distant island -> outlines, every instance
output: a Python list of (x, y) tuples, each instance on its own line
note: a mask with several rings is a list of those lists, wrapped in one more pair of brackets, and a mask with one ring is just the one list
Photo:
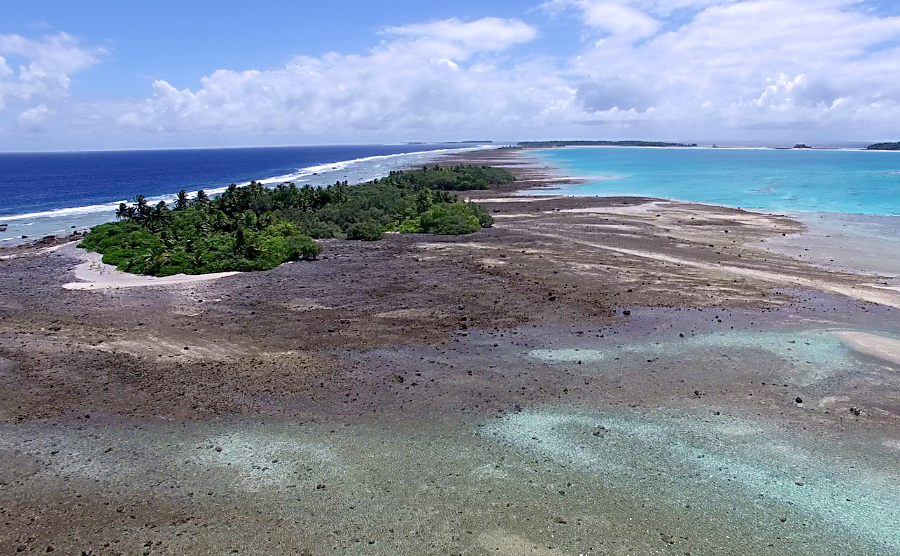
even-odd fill
[(329, 187), (297, 186), (289, 182), (270, 189), (255, 181), (242, 187), (233, 184), (218, 197), (210, 198), (201, 190), (191, 199), (183, 189), (170, 207), (164, 200), (153, 206), (142, 194), (131, 204), (121, 203), (116, 214), (118, 221), (93, 227), (78, 246), (103, 254), (103, 261), (129, 273), (162, 276), (240, 271), (268, 270), (289, 261), (314, 259), (323, 249), (314, 239), (339, 237), (354, 240), (378, 241), (386, 231), (448, 235), (468, 234), (493, 225), (491, 214), (480, 205), (463, 201), (451, 191), (489, 189), (515, 180), (508, 170), (484, 166), (456, 166), (444, 168), (435, 165), (416, 170), (390, 172), (389, 176), (358, 185), (339, 182)]
[[(494, 142), (491, 140), (465, 140), (463, 141), (442, 141), (437, 144), (491, 144)], [(422, 141), (411, 141), (404, 144), (411, 145), (420, 145), (435, 144), (431, 143)]]
[(690, 144), (662, 142), (628, 140), (626, 141), (530, 141), (520, 142), (516, 144), (515, 148), (550, 148), (576, 146), (616, 146), (639, 147), (697, 147), (696, 143)]
[(881, 143), (877, 143), (869, 145), (865, 150), (888, 150), (893, 151), (900, 150), (900, 142), (885, 142)]

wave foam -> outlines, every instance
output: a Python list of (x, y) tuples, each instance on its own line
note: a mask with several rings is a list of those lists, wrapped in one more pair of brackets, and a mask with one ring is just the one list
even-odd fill
[[(276, 176), (256, 181), (265, 185), (276, 185), (284, 183), (303, 180), (314, 175), (342, 171), (353, 166), (379, 160), (388, 160), (405, 157), (415, 158), (420, 156), (477, 150), (492, 147), (469, 147), (441, 149), (384, 155), (370, 156), (301, 168), (294, 172), (287, 174)], [(108, 212), (114, 212), (122, 202), (131, 202), (126, 200), (121, 200), (112, 202), (78, 207), (56, 209), (16, 215), (0, 216), (0, 220), (4, 223), (15, 221), (67, 217)], [(148, 198), (149, 203), (156, 204), (162, 201), (170, 203), (176, 199), (176, 192)], [(226, 186), (206, 189), (203, 190), (210, 196), (219, 195), (227, 190)], [(187, 192), (191, 196), (196, 196), (197, 190)], [(237, 184), (241, 186), (248, 185), (250, 181)], [(372, 167), (381, 168), (381, 164)]]

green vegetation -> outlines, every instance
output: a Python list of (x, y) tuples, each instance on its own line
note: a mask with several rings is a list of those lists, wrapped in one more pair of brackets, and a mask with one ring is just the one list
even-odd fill
[(549, 148), (573, 146), (618, 146), (641, 147), (697, 147), (695, 143), (691, 144), (645, 141), (627, 140), (625, 141), (545, 141), (519, 142), (516, 147), (523, 148)]
[(463, 166), (459, 166), (443, 168), (439, 166), (425, 167), (421, 170), (393, 172), (387, 177), (382, 179), (381, 183), (390, 183), (401, 187), (417, 189), (425, 188), (450, 191), (477, 190), (487, 190), (497, 185), (511, 183), (515, 180), (513, 175), (505, 169), (485, 166)]
[(900, 150), (900, 142), (885, 142), (883, 143), (878, 143), (867, 146), (867, 150)]
[(164, 201), (152, 207), (143, 196), (138, 196), (133, 205), (121, 204), (116, 215), (119, 221), (98, 226), (85, 236), (80, 246), (103, 254), (103, 261), (128, 272), (158, 276), (234, 271), (268, 270), (287, 261), (314, 259), (322, 249), (312, 238), (344, 237), (353, 240), (376, 241), (387, 231), (449, 235), (467, 234), (492, 225), (493, 220), (487, 210), (477, 204), (462, 202), (452, 191), (485, 189), (514, 180), (508, 171), (491, 167), (459, 166), (444, 168), (435, 166), (411, 171), (393, 172), (386, 178), (352, 186), (345, 182), (322, 188), (287, 184), (269, 189), (256, 182), (242, 187), (231, 185), (221, 196), (211, 199), (201, 190), (193, 200), (182, 190), (170, 207)]

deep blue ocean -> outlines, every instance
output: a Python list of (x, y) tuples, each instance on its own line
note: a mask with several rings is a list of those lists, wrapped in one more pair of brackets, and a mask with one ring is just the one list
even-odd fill
[(154, 197), (175, 193), (180, 190), (216, 189), (230, 184), (281, 177), (285, 179), (305, 177), (306, 169), (340, 162), (396, 154), (446, 149), (449, 145), (370, 145), (366, 146), (335, 146), (267, 148), (99, 152), (37, 153), (0, 153), (0, 217), (95, 205), (132, 199), (138, 194)]
[(7, 245), (52, 234), (64, 234), (76, 229), (85, 229), (114, 218), (114, 211), (119, 202), (133, 200), (136, 195), (143, 194), (153, 202), (169, 201), (181, 188), (193, 193), (200, 189), (214, 195), (232, 183), (243, 184), (253, 180), (274, 184), (290, 181), (299, 184), (323, 185), (345, 180), (356, 183), (384, 175), (395, 169), (428, 162), (441, 152), (476, 146), (463, 144), (406, 144), (401, 145), (324, 146), (304, 147), (94, 152), (36, 153), (0, 153), (0, 245)]
[(588, 183), (563, 188), (562, 193), (582, 195), (638, 195), (785, 212), (819, 212), (900, 215), (900, 152), (841, 150), (712, 149), (704, 148), (605, 148), (565, 148), (538, 151), (539, 156), (565, 174), (584, 178)]

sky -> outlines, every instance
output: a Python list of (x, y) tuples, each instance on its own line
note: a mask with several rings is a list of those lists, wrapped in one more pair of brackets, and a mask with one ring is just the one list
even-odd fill
[(598, 0), (395, 2), (174, 0), (135, 2), (88, 0), (0, 0), (0, 151), (67, 150), (372, 143), (482, 139), (501, 141), (545, 139), (637, 139), (683, 141), (791, 141), (808, 143), (900, 140), (900, 0)]

